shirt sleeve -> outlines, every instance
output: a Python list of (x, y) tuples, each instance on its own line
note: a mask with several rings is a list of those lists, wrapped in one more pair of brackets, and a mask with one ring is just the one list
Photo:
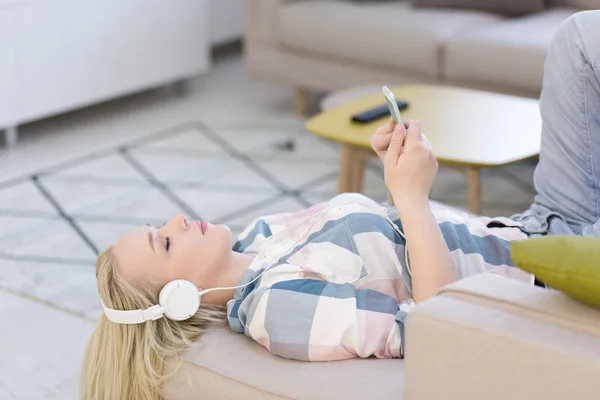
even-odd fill
[(398, 315), (405, 313), (392, 297), (371, 289), (356, 289), (352, 284), (335, 284), (313, 279), (298, 279), (276, 283), (243, 300), (251, 303), (239, 307), (246, 310), (246, 315), (239, 315), (240, 321), (244, 327), (244, 333), (268, 349), (271, 353), (286, 358), (307, 361), (328, 361), (370, 357), (385, 358), (402, 357), (401, 339), (404, 318), (398, 319)]

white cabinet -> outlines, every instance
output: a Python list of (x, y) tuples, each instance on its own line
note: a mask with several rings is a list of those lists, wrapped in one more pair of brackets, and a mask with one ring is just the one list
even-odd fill
[(212, 46), (236, 40), (242, 37), (244, 30), (244, 0), (210, 0), (210, 38)]
[[(1, 0), (0, 5), (0, 129), (148, 88), (173, 82), (205, 72), (209, 66), (210, 56), (209, 9), (207, 0), (85, 0)], [(14, 94), (7, 105), (4, 89), (7, 85)]]
[(3, 121), (10, 124), (10, 120), (14, 117), (17, 98), (17, 89), (16, 60), (15, 41), (13, 31), (14, 22), (10, 17), (8, 13), (3, 13), (0, 7), (0, 123)]

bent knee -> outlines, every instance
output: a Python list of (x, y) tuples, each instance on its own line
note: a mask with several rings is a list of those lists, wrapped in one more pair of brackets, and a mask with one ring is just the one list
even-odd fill
[(591, 66), (595, 68), (600, 68), (600, 10), (588, 10), (575, 13), (566, 19), (561, 25), (557, 32), (555, 41), (557, 45), (567, 46), (571, 49), (576, 48), (582, 52), (583, 56), (587, 58)]

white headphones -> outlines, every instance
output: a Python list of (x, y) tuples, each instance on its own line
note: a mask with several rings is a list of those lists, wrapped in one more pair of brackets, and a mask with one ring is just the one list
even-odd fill
[(102, 303), (104, 313), (109, 320), (118, 324), (138, 324), (158, 319), (164, 316), (171, 320), (180, 321), (186, 320), (192, 317), (199, 310), (201, 302), (201, 296), (212, 291), (235, 289), (246, 286), (252, 283), (262, 276), (269, 269), (266, 269), (251, 281), (243, 285), (232, 287), (215, 288), (203, 290), (196, 287), (192, 282), (185, 280), (175, 280), (168, 283), (162, 288), (159, 294), (159, 304), (150, 307), (146, 309), (128, 310), (118, 310), (107, 307)]
[[(162, 288), (159, 294), (159, 304), (150, 307), (146, 309), (130, 310), (119, 310), (108, 308), (102, 303), (104, 313), (109, 320), (118, 324), (137, 324), (144, 323), (148, 321), (156, 320), (165, 316), (170, 320), (181, 321), (189, 319), (199, 310), (201, 302), (201, 296), (212, 291), (237, 289), (251, 284), (261, 277), (264, 273), (278, 264), (275, 263), (261, 272), (258, 276), (246, 284), (230, 287), (213, 288), (204, 290), (197, 288), (192, 282), (185, 280), (175, 280), (168, 283)], [(382, 208), (377, 210), (379, 214), (388, 220), (396, 231), (406, 240), (404, 234), (389, 217), (386, 209)], [(295, 247), (297, 243), (301, 241), (305, 234), (310, 231), (315, 222), (313, 222), (302, 236), (298, 238), (294, 244), (290, 246), (290, 250)], [(410, 275), (410, 267), (408, 257), (407, 245), (405, 243), (405, 261)], [(334, 206), (331, 206), (319, 212), (316, 216), (324, 213)]]

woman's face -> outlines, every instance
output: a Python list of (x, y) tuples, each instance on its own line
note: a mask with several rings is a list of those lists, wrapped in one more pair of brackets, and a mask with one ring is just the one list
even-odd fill
[(113, 247), (113, 253), (117, 260), (119, 273), (130, 283), (150, 282), (160, 284), (164, 284), (172, 280), (185, 279), (190, 281), (200, 288), (209, 288), (217, 282), (221, 270), (230, 263), (232, 243), (232, 233), (226, 225), (213, 225), (205, 222), (195, 221), (188, 221), (182, 216), (177, 216), (160, 227), (146, 226), (131, 232), (122, 237)]

